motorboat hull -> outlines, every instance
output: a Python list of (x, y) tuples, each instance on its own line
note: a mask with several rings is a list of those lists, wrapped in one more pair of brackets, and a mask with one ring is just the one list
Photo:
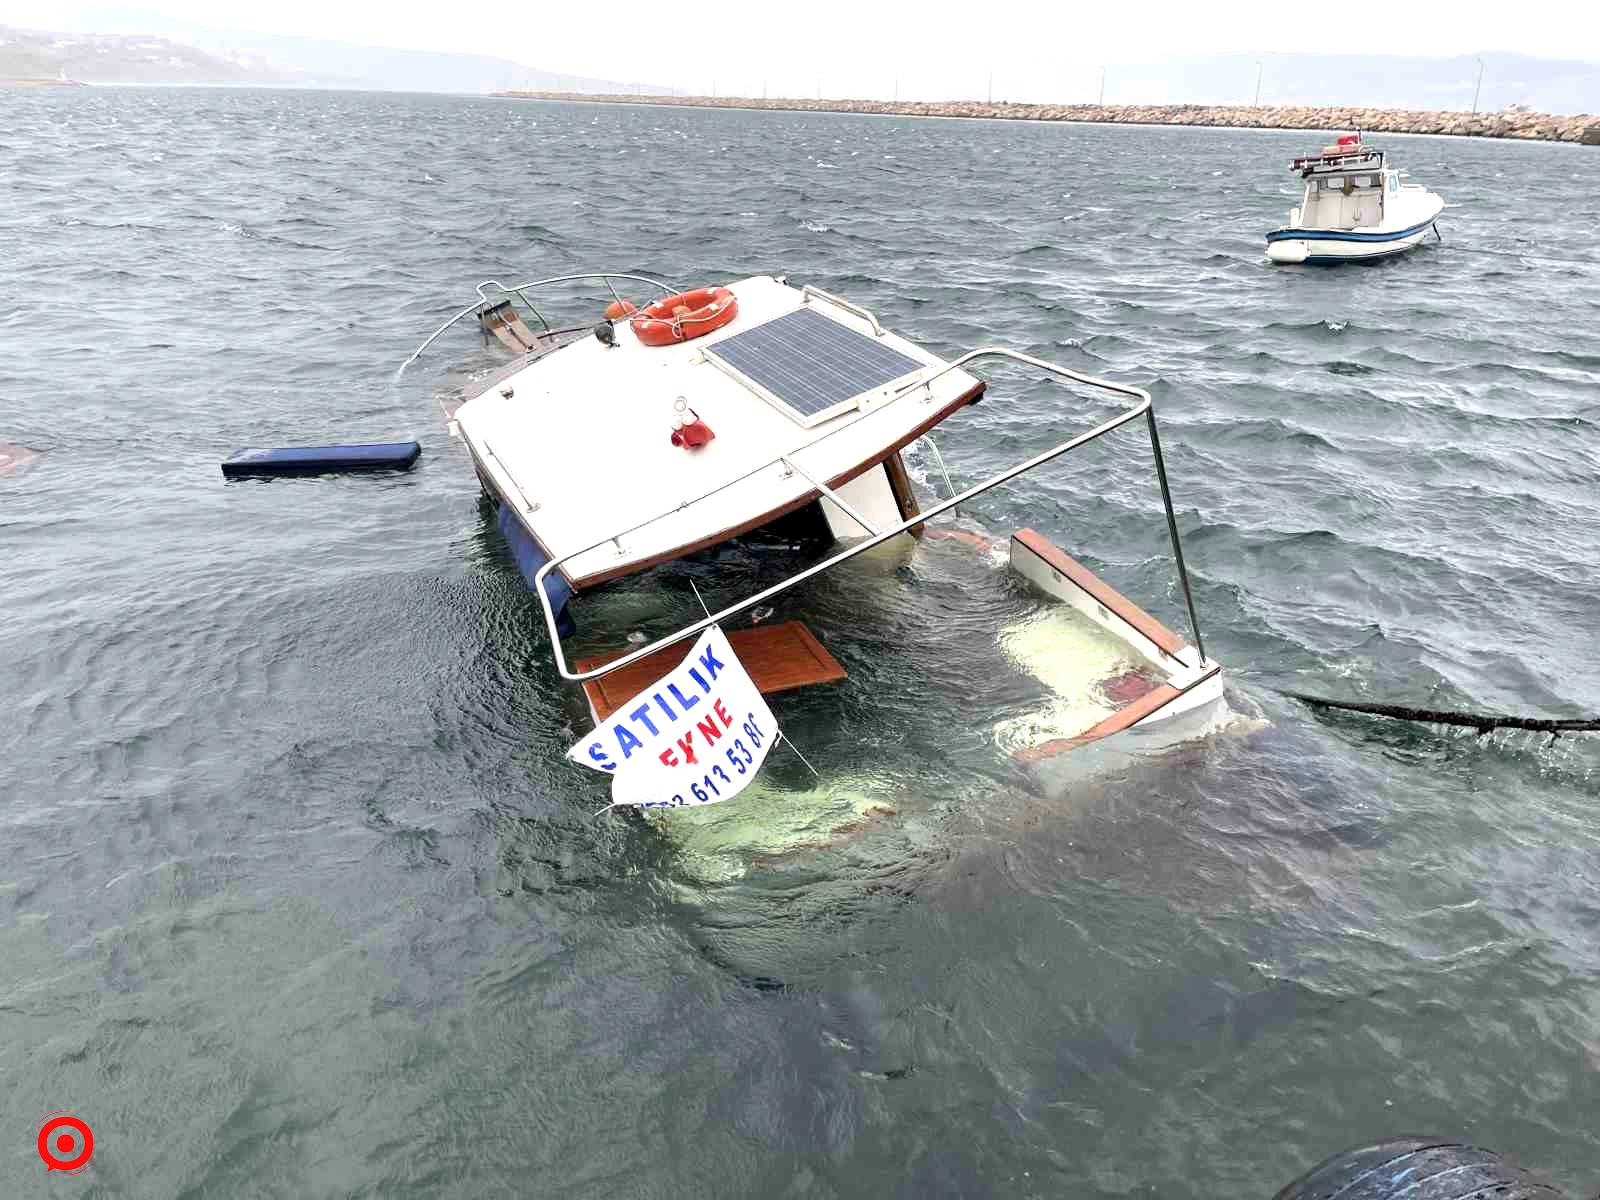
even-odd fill
[(1404, 252), (1421, 243), (1433, 228), (1435, 217), (1419, 225), (1391, 233), (1360, 231), (1301, 230), (1289, 229), (1274, 231), (1267, 239), (1267, 257), (1275, 263), (1288, 264), (1327, 265), (1387, 257)]
[(1409, 206), (1412, 210), (1391, 228), (1364, 226), (1348, 229), (1338, 229), (1290, 226), (1266, 234), (1266, 255), (1271, 262), (1284, 264), (1329, 265), (1391, 256), (1416, 247), (1432, 231), (1444, 205), (1440, 198), (1429, 193), (1426, 204)]

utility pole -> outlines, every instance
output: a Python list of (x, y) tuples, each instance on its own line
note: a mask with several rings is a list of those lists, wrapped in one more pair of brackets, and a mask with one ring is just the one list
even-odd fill
[(1257, 60), (1258, 72), (1255, 93), (1254, 107), (1259, 107), (1260, 103), (1260, 95), (1262, 79), (1263, 65), (1261, 60)]
[(1479, 104), (1479, 99), (1484, 71), (1484, 61), (1478, 57), (1479, 71), (1475, 88), (1472, 110), (1473, 115), (1477, 115)]
[(898, 103), (898, 76), (894, 77), (893, 96), (894, 102)]
[(1104, 103), (1104, 98), (1106, 79), (1106, 67), (1102, 65), (1101, 72), (1101, 78), (1098, 104), (1103, 107)]
[(993, 100), (993, 72), (991, 68), (988, 77), (987, 102), (992, 104)]

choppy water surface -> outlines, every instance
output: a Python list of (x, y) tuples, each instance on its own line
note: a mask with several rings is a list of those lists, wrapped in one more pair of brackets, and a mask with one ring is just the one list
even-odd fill
[[(1600, 1186), (1600, 857), (1596, 747), (1319, 719), (1274, 696), (1274, 686), (1570, 716), (1600, 709), (1600, 507), (1600, 270), (1511, 254), (1594, 255), (1600, 152), (1570, 147), (1391, 138), (1395, 156), (1448, 198), (1443, 243), (1379, 267), (1269, 270), (1259, 240), (1293, 202), (1285, 160), (1315, 140), (1296, 134), (940, 122), (356, 95), (96, 89), (6, 96), (0, 150), (0, 439), (45, 452), (0, 481), (0, 1193), (7, 1195), (1265, 1196), (1324, 1153), (1383, 1132), (1458, 1130), (1544, 1167), (1575, 1192)], [(395, 385), (394, 366), (484, 278), (527, 278), (604, 266), (693, 283), (770, 270), (848, 294), (939, 352), (1001, 341), (1154, 390), (1211, 650), (1270, 726), (1045, 789), (1010, 771), (995, 741), (1041, 694), (1008, 654), (1040, 609), (1005, 573), (949, 541), (852, 569), (789, 600), (852, 670), (841, 689), (781, 698), (775, 709), (826, 779), (777, 752), (758, 793), (661, 829), (618, 815), (596, 820), (604, 783), (560, 761), (584, 713), (552, 680), (542, 628), (435, 404), (500, 359), (464, 328)], [(1035, 524), (1179, 625), (1147, 461), (1132, 437), (985, 498), (966, 518), (994, 532)], [(955, 474), (968, 482), (1107, 410), (1015, 371), (942, 437)], [(409, 477), (223, 485), (215, 463), (241, 445), (414, 436), (426, 455)], [(94, 1126), (97, 1156), (83, 1175), (47, 1181), (32, 1142), (44, 1114), (66, 1107)], [(681, 584), (590, 600), (579, 618), (656, 629), (693, 603)], [(700, 574), (721, 600), (773, 565)]]

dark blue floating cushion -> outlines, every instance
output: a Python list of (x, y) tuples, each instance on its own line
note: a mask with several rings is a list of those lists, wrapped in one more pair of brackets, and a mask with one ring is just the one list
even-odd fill
[(250, 449), (240, 451), (222, 462), (221, 469), (225, 477), (284, 475), (379, 470), (405, 470), (415, 464), (421, 453), (421, 445), (415, 440), (406, 442)]

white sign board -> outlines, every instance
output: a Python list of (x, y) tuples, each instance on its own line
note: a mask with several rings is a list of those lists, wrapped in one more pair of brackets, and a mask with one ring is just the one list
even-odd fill
[(612, 775), (612, 804), (667, 808), (713, 803), (739, 794), (754, 778), (779, 733), (772, 714), (718, 626), (706, 630), (680, 665), (617, 709), (609, 719), (567, 752), (572, 761)]

